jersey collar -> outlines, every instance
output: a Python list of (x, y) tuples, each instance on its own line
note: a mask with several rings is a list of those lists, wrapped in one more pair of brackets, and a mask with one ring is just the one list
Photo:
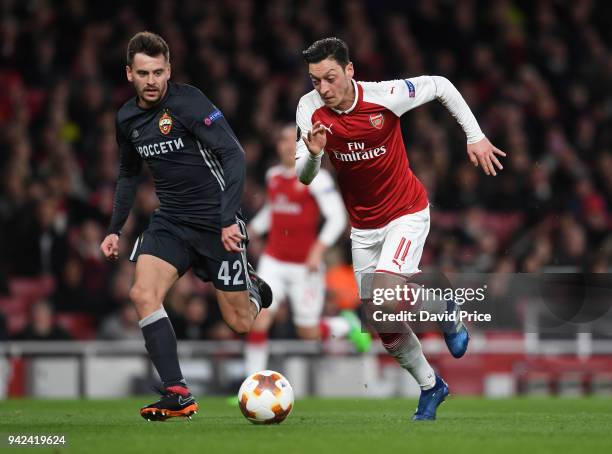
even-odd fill
[(355, 108), (358, 102), (360, 95), (360, 94), (357, 82), (353, 79), (351, 79), (351, 81), (353, 85), (355, 93), (355, 97), (352, 105), (346, 110), (341, 110), (333, 108), (331, 108), (335, 113), (340, 114), (348, 114), (352, 112)]
[(287, 167), (280, 163), (281, 169), (280, 173), (283, 177), (288, 178), (292, 178), (296, 176), (296, 172), (294, 167)]

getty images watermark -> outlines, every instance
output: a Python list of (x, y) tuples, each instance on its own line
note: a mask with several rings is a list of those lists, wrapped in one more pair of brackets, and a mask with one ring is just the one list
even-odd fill
[(542, 333), (565, 336), (580, 333), (608, 336), (612, 329), (612, 274), (572, 273), (459, 273), (446, 275), (442, 273), (424, 273), (408, 276), (367, 273), (360, 279), (360, 296), (363, 302), (363, 315), (366, 326), (380, 333), (415, 332), (428, 332), (438, 330), (453, 330), (459, 322), (466, 323), (476, 329), (519, 332)]
[(491, 313), (474, 310), (462, 310), (463, 305), (468, 303), (485, 301), (487, 284), (477, 288), (432, 288), (421, 285), (408, 283), (403, 285), (396, 284), (393, 288), (372, 288), (372, 294), (371, 305), (380, 306), (392, 304), (407, 305), (411, 309), (401, 309), (397, 311), (373, 310), (372, 315), (373, 322), (453, 322), (461, 321), (478, 322), (489, 322), (493, 319)]

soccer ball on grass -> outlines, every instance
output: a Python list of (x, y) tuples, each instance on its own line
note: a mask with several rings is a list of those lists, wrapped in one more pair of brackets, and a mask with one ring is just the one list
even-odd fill
[(255, 424), (277, 424), (285, 420), (293, 408), (294, 402), (294, 397), (292, 388), (287, 379), (281, 374), (277, 372), (269, 370), (265, 370), (253, 374), (246, 378), (242, 384), (238, 393), (239, 405), (244, 416), (250, 421)]

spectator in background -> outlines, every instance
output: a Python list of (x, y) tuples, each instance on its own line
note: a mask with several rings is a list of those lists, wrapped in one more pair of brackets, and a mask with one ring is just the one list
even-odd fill
[[(431, 195), (432, 215), (447, 215), (450, 222), (433, 224), (422, 263), (455, 271), (497, 269), (509, 260), (517, 270), (543, 270), (559, 264), (575, 270), (587, 263), (606, 271), (612, 254), (611, 216), (612, 198), (612, 95), (611, 2), (580, 0), (569, 2), (448, 1), (396, 2), (339, 1), (295, 2), (241, 0), (239, 4), (220, 0), (179, 2), (153, 0), (147, 11), (138, 11), (132, 2), (119, 1), (114, 8), (91, 2), (8, 2), (1, 8), (0, 37), (0, 122), (6, 126), (0, 137), (0, 269), (10, 276), (35, 276), (52, 271), (63, 298), (57, 299), (57, 310), (116, 311), (123, 297), (100, 297), (101, 305), (92, 305), (78, 295), (88, 283), (90, 289), (131, 278), (121, 263), (100, 280), (95, 262), (83, 267), (83, 242), (94, 229), (86, 226), (85, 238), (80, 228), (86, 219), (104, 227), (112, 209), (118, 155), (114, 135), (114, 112), (132, 93), (117, 68), (123, 65), (125, 43), (138, 29), (159, 29), (173, 48), (173, 78), (218, 94), (218, 107), (225, 113), (246, 150), (248, 167), (242, 211), (250, 218), (262, 206), (264, 171), (275, 159), (272, 130), (294, 118), (294, 107), (310, 82), (303, 76), (299, 51), (308, 43), (335, 30), (353, 46), (358, 79), (385, 79), (395, 75), (440, 74), (453, 79), (496, 143), (509, 154), (504, 171), (492, 186), (463, 162), (461, 130), (435, 106), (425, 106), (404, 120), (411, 164)], [(483, 219), (512, 210), (525, 215), (508, 238), (493, 229), (487, 238), (474, 237), (465, 210), (480, 206)], [(133, 215), (125, 226), (122, 256), (130, 255), (135, 233), (143, 230), (156, 203), (149, 176), (144, 176)], [(561, 221), (566, 211), (572, 213), (574, 222)], [(444, 40), (442, 30), (450, 31), (453, 40)], [(177, 307), (184, 303), (182, 296), (175, 299)], [(250, 259), (259, 256), (253, 248)]]
[(175, 325), (176, 334), (178, 339), (193, 340), (197, 340), (205, 338), (205, 327), (208, 317), (208, 307), (205, 299), (201, 295), (193, 294), (185, 302), (182, 319)]
[(72, 256), (66, 263), (61, 273), (58, 284), (52, 298), (54, 306), (60, 311), (71, 312), (84, 310), (86, 302), (86, 292), (83, 283), (83, 269), (82, 264), (76, 256)]
[(105, 319), (100, 326), (98, 337), (102, 340), (138, 340), (142, 341), (142, 333), (138, 323), (138, 317), (134, 307), (127, 299), (122, 305), (119, 310)]
[(52, 306), (46, 300), (41, 300), (33, 305), (31, 309), (29, 322), (25, 328), (14, 336), (14, 340), (37, 340), (42, 341), (65, 340), (71, 340), (71, 335), (54, 321), (54, 312)]
[(0, 314), (0, 341), (6, 341), (8, 338), (8, 332), (7, 328), (6, 319), (3, 313), (1, 311)]
[(44, 274), (56, 275), (61, 273), (67, 258), (68, 242), (66, 231), (66, 220), (59, 211), (58, 199), (47, 195), (41, 199), (33, 202), (22, 210), (9, 228), (8, 237), (12, 239), (8, 244), (9, 256), (13, 265), (8, 269), (14, 275), (37, 276)]

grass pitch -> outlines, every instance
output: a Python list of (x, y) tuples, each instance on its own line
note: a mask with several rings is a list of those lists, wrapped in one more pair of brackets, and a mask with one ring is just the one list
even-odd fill
[[(138, 409), (150, 398), (117, 400), (16, 400), (0, 401), (0, 451), (8, 452), (143, 453), (288, 453), (363, 453), (372, 454), (395, 453), (500, 453), (525, 454), (530, 452), (564, 454), (575, 452), (592, 454), (612, 452), (612, 399), (527, 399), (488, 400), (479, 398), (450, 398), (439, 408), (437, 421), (414, 423), (410, 420), (417, 400), (399, 399), (305, 399), (297, 401), (292, 413), (284, 423), (276, 426), (255, 426), (244, 419), (238, 408), (229, 406), (223, 398), (200, 398), (200, 411), (191, 422), (183, 419), (173, 419), (166, 422), (146, 422), (139, 416)], [(44, 434), (65, 434), (70, 446), (49, 448), (6, 448), (6, 435), (19, 433)]]

